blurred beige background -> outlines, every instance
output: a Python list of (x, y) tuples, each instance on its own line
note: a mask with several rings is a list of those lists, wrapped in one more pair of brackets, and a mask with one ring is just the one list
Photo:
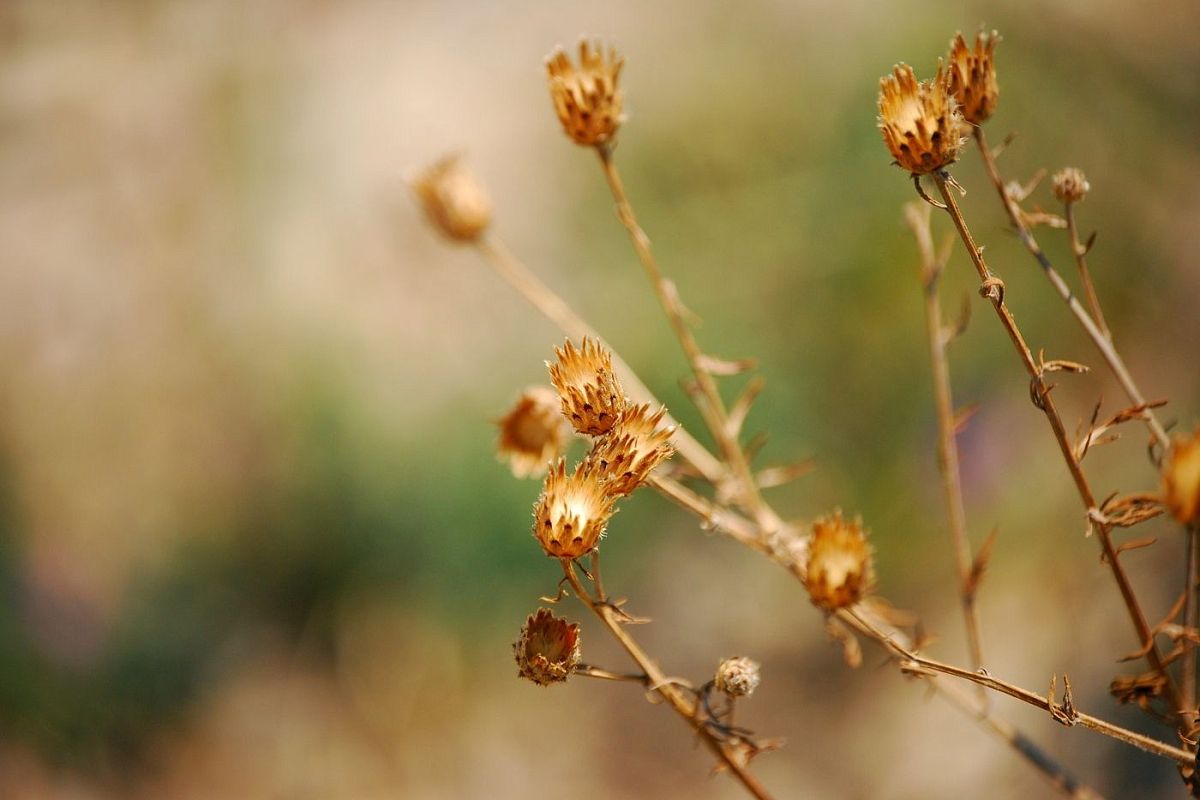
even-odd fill
[[(1000, 163), (1014, 177), (1075, 164), (1092, 180), (1080, 224), (1101, 233), (1090, 263), (1119, 345), (1150, 395), (1171, 399), (1163, 417), (1188, 428), (1200, 419), (1200, 191), (1200, 16), (1191, 2), (971, 3), (672, 3), (285, 2), (5, 3), (0, 10), (0, 796), (22, 798), (740, 797), (676, 720), (629, 687), (579, 681), (545, 690), (517, 681), (508, 643), (558, 575), (527, 535), (536, 482), (514, 480), (492, 454), (492, 420), (543, 368), (560, 336), (468, 250), (446, 246), (428, 230), (403, 181), (418, 166), (457, 151), (491, 188), (499, 235), (608, 337), (694, 433), (702, 427), (678, 386), (686, 368), (614, 216), (595, 159), (563, 139), (545, 90), (542, 57), (586, 32), (621, 48), (628, 115), (616, 157), (664, 267), (704, 322), (698, 338), (720, 356), (758, 358), (768, 385), (749, 427), (770, 434), (763, 462), (814, 457), (818, 471), (770, 497), (782, 512), (804, 520), (838, 505), (865, 518), (877, 545), (880, 590), (939, 634), (936, 655), (966, 662), (933, 455), (934, 426), (914, 247), (899, 214), (912, 186), (889, 162), (874, 126), (877, 78), (903, 59), (928, 76), (954, 31), (998, 27), (1001, 101), (989, 135), (1020, 134)], [(605, 544), (607, 584), (655, 622), (637, 631), (668, 672), (703, 679), (721, 656), (744, 652), (763, 662), (764, 686), (739, 709), (739, 722), (789, 743), (754, 766), (780, 798), (1052, 797), (1027, 765), (867, 650), (864, 668), (848, 672), (795, 581), (646, 493), (627, 501)], [(1053, 444), (1002, 333), (976, 300), (976, 320), (951, 353), (957, 401), (981, 407), (961, 438), (971, 537), (1001, 532), (981, 604), (989, 671), (1040, 691), (1052, 672), (1070, 673), (1081, 708), (1165, 737), (1147, 718), (1113, 705), (1106, 686), (1135, 642)], [(973, 153), (954, 172), (969, 192), (962, 203), (1034, 348), (1095, 365), (1092, 350), (1012, 236)], [(1174, 796), (1178, 782), (1171, 765), (998, 699), (998, 708), (1108, 797)], [(1153, 615), (1165, 612), (1179, 583), (1177, 529), (1154, 522), (1137, 531), (1161, 542), (1126, 559)], [(1088, 460), (1099, 493), (1155, 489), (1138, 430)], [(1119, 391), (1100, 371), (1059, 381), (1067, 420), (1120, 407)], [(624, 670), (623, 655), (584, 619), (585, 660)], [(959, 252), (944, 292), (949, 314), (974, 282)], [(1071, 276), (1064, 236), (1042, 232), (1052, 258)]]

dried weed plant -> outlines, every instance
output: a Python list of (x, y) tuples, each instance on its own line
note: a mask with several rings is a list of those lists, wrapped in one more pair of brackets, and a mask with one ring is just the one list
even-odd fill
[[(534, 509), (533, 537), (563, 571), (556, 593), (541, 600), (554, 605), (571, 592), (630, 656), (637, 671), (614, 671), (587, 664), (581, 657), (579, 627), (542, 608), (528, 618), (514, 646), (519, 675), (544, 686), (577, 677), (633, 682), (674, 711), (714, 755), (717, 771), (726, 771), (756, 798), (771, 796), (750, 770), (751, 759), (782, 744), (732, 723), (735, 700), (750, 696), (761, 680), (759, 664), (746, 656), (718, 659), (712, 678), (700, 683), (669, 675), (629, 632), (639, 620), (604, 590), (598, 553), (618, 501), (647, 485), (697, 519), (701, 530), (718, 532), (762, 555), (800, 581), (851, 668), (862, 663), (861, 638), (875, 642), (898, 672), (918, 680), (1005, 743), (1062, 794), (1076, 799), (1101, 796), (991, 708), (991, 693), (1008, 695), (1046, 712), (1054, 723), (1091, 730), (1175, 762), (1187, 789), (1198, 798), (1196, 662), (1200, 517), (1200, 430), (1171, 439), (1155, 413), (1164, 401), (1148, 401), (1123, 360), (1104, 319), (1086, 262), (1096, 236), (1081, 242), (1074, 208), (1091, 189), (1079, 169), (1065, 169), (1054, 175), (1053, 194), (1063, 206), (1061, 215), (1025, 206), (1043, 173), (1025, 185), (1004, 180), (983, 129), (1000, 96), (994, 55), (999, 36), (980, 33), (971, 47), (959, 33), (931, 79), (923, 82), (904, 64), (881, 80), (878, 111), (881, 136), (896, 165), (908, 172), (921, 199), (903, 209), (919, 258), (938, 431), (936, 450), (969, 652), (963, 667), (931, 657), (920, 620), (891, 606), (880, 594), (864, 525), (836, 510), (805, 525), (785, 521), (764, 498), (761, 490), (804, 474), (805, 463), (756, 471), (741, 428), (764, 383), (756, 378), (728, 404), (718, 381), (753, 369), (753, 362), (717, 359), (700, 346), (674, 284), (663, 274), (626, 193), (613, 152), (623, 115), (618, 77), (624, 62), (614, 50), (582, 43), (578, 67), (559, 49), (547, 59), (551, 100), (568, 139), (594, 151), (625, 229), (692, 372), (687, 388), (715, 445), (715, 453), (676, 424), (624, 360), (575, 311), (519, 261), (490, 230), (490, 202), (456, 160), (443, 161), (419, 177), (415, 187), (430, 219), (448, 238), (474, 246), (486, 262), (569, 337), (547, 363), (552, 387), (530, 389), (500, 422), (500, 453), (518, 475), (546, 475)], [(1051, 676), (1044, 694), (989, 675), (977, 597), (996, 540), (994, 533), (975, 548), (968, 534), (956, 438), (962, 420), (953, 399), (946, 351), (966, 326), (967, 313), (951, 326), (944, 320), (938, 288), (954, 243), (934, 247), (932, 209), (947, 216), (979, 278), (979, 294), (992, 308), (1028, 377), (1028, 397), (1045, 418), (1079, 498), (1082, 527), (1096, 540), (1133, 628), (1135, 649), (1119, 660), (1146, 662), (1143, 673), (1115, 676), (1109, 689), (1118, 703), (1133, 703), (1166, 727), (1160, 738), (1139, 734), (1077, 707), (1068, 677)], [(1011, 226), (1121, 386), (1129, 404), (1101, 422), (1099, 402), (1090, 421), (1072, 436), (1058, 409), (1051, 374), (1085, 372), (1082, 364), (1034, 353), (1006, 300), (1004, 281), (986, 260), (955, 198), (963, 189), (948, 170), (971, 149), (980, 157)], [(1177, 602), (1162, 620), (1149, 619), (1122, 561), (1123, 553), (1151, 542), (1127, 538), (1126, 531), (1166, 511), (1181, 525), (1180, 547), (1186, 567)], [(1083, 467), (1088, 454), (1137, 423), (1148, 431), (1147, 479), (1160, 489), (1099, 498)], [(1033, 233), (1038, 228), (1066, 230), (1087, 300), (1086, 309), (1050, 261)], [(588, 454), (570, 470), (561, 455), (569, 429), (591, 442)]]

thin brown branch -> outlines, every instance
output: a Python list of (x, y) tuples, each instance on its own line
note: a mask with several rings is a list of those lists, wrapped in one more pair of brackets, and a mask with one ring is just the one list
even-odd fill
[(1197, 629), (1200, 621), (1200, 605), (1197, 601), (1197, 585), (1200, 579), (1200, 525), (1189, 525), (1186, 531), (1186, 584), (1184, 594), (1185, 602), (1183, 620), (1185, 630), (1181, 640), (1182, 653), (1180, 658), (1181, 690), (1186, 723), (1190, 728), (1195, 726), (1197, 721), (1196, 696), (1196, 659), (1194, 633)]
[(643, 672), (654, 691), (692, 728), (705, 744), (751, 795), (762, 800), (770, 800), (770, 795), (757, 779), (744, 768), (743, 758), (732, 745), (720, 740), (707, 726), (698, 722), (697, 702), (678, 688), (624, 628), (610, 605), (600, 603), (593, 599), (580, 580), (570, 560), (563, 560), (563, 568), (566, 576), (579, 599), (596, 615)]
[[(962, 493), (958, 451), (955, 434), (956, 429), (955, 414), (946, 349), (948, 338), (942, 317), (939, 294), (940, 276), (944, 265), (936, 256), (930, 230), (930, 205), (911, 203), (906, 208), (906, 219), (916, 239), (921, 257), (927, 332), (938, 430), (938, 467), (941, 475), (947, 516), (952, 540), (971, 663), (976, 670), (983, 666), (982, 636), (978, 611), (975, 601), (977, 582), (974, 578), (974, 559), (966, 528), (965, 506)], [(986, 692), (980, 689), (981, 695), (986, 698)]]
[(616, 205), (619, 219), (627, 230), (635, 250), (648, 276), (661, 305), (691, 367), (698, 391), (698, 408), (717, 445), (723, 460), (736, 480), (738, 506), (754, 517), (764, 531), (770, 534), (782, 528), (782, 521), (764, 501), (754, 479), (747, 455), (732, 431), (727, 411), (712, 373), (706, 366), (707, 357), (699, 346), (686, 319), (674, 284), (664, 277), (653, 254), (649, 239), (639, 224), (608, 146), (602, 145), (596, 148), (603, 171)]
[(1004, 300), (1003, 283), (989, 269), (948, 186), (947, 179), (941, 174), (935, 174), (934, 179), (946, 204), (946, 209), (981, 279), (981, 293), (990, 300), (1003, 327), (1014, 345), (1031, 379), (1031, 395), (1048, 420), (1091, 523), (1095, 528), (1103, 550), (1103, 554), (1116, 582), (1140, 642), (1146, 649), (1146, 656), (1152, 668), (1167, 680), (1164, 693), (1170, 706), (1182, 722), (1182, 704), (1176, 685), (1156, 644), (1147, 619), (1112, 541), (1110, 526), (1099, 509), (1093, 492), (1076, 457), (1049, 387), (1043, 381), (1043, 368), (1034, 358)]
[(1137, 733), (1080, 711), (1071, 703), (1069, 690), (1062, 704), (1057, 703), (1052, 695), (1044, 696), (981, 672), (962, 668), (924, 657), (910, 651), (883, 632), (875, 629), (872, 623), (854, 614), (864, 627), (872, 630), (878, 639), (902, 659), (902, 668), (914, 674), (933, 672), (960, 678), (1014, 698), (1046, 711), (1063, 724), (1070, 726), (1077, 724), (1153, 754), (1168, 758), (1182, 764), (1194, 764), (1195, 755), (1185, 750)]
[(1112, 335), (1103, 314), (1101, 306), (1091, 277), (1086, 258), (1090, 248), (1080, 241), (1074, 211), (1074, 202), (1067, 201), (1064, 205), (1064, 210), (1071, 247), (1085, 292), (1092, 317), (1105, 337), (1111, 341)]
[[(1146, 405), (1146, 399), (1110, 340), (1079, 302), (1047, 257), (1030, 230), (1017, 203), (1007, 194), (1004, 181), (997, 168), (994, 155), (988, 146), (985, 133), (980, 125), (973, 130), (985, 168), (1022, 243), (1037, 261), (1046, 276), (1061, 298), (1068, 306), (1101, 354), (1131, 402), (1136, 405)], [(1165, 430), (1151, 409), (1147, 408), (1143, 419), (1163, 452), (1169, 447), (1169, 440)]]

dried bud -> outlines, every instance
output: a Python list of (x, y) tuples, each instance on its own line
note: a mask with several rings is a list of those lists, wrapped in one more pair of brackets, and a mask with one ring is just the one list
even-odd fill
[(740, 656), (723, 659), (718, 665), (714, 679), (714, 684), (717, 690), (732, 698), (751, 695), (760, 683), (760, 664), (747, 657)]
[(549, 557), (576, 559), (592, 551), (604, 534), (607, 521), (614, 512), (613, 506), (615, 498), (607, 493), (601, 483), (580, 467), (568, 476), (564, 462), (561, 458), (556, 465), (552, 465), (545, 479), (543, 489), (534, 507), (534, 521), (533, 534)]
[(500, 430), (497, 448), (500, 459), (508, 461), (515, 477), (521, 478), (545, 473), (548, 463), (561, 456), (571, 433), (570, 426), (561, 414), (558, 394), (548, 387), (537, 386), (526, 389), (508, 413), (496, 423)]
[(942, 169), (956, 160), (965, 140), (966, 124), (958, 110), (956, 101), (947, 89), (943, 66), (939, 65), (937, 77), (932, 81), (918, 82), (910, 66), (902, 64), (895, 67), (893, 74), (882, 77), (880, 85), (878, 126), (885, 142), (897, 165), (915, 175), (922, 175)]
[(998, 96), (998, 88), (993, 58), (995, 47), (1000, 38), (994, 30), (990, 35), (982, 32), (977, 35), (973, 51), (960, 33), (952, 40), (946, 76), (948, 90), (955, 97), (962, 115), (967, 122), (979, 126), (994, 114)]
[(651, 412), (649, 403), (628, 407), (620, 414), (611, 432), (596, 440), (583, 468), (590, 471), (603, 483), (610, 494), (619, 497), (629, 495), (642, 484), (657, 466), (671, 457), (674, 451), (668, 441), (676, 429), (661, 424), (667, 409)]
[(513, 644), (514, 655), (519, 668), (518, 675), (542, 686), (565, 681), (581, 660), (579, 625), (557, 617), (548, 609), (543, 608), (528, 617), (517, 640)]
[(817, 519), (813, 524), (805, 581), (812, 603), (828, 611), (833, 611), (852, 605), (862, 599), (873, 583), (873, 574), (870, 549), (860, 520), (846, 522), (838, 509), (832, 515)]
[(1076, 168), (1068, 167), (1057, 172), (1053, 177), (1053, 191), (1056, 198), (1064, 203), (1075, 203), (1083, 200), (1090, 189), (1090, 185), (1082, 171)]
[(1163, 464), (1163, 502), (1179, 522), (1186, 524), (1200, 524), (1200, 427), (1190, 436), (1176, 436)]
[(561, 48), (556, 49), (546, 60), (551, 95), (557, 115), (567, 135), (579, 145), (592, 146), (609, 142), (615, 135), (624, 118), (622, 111), (622, 94), (617, 85), (620, 72), (624, 62), (611, 47), (606, 58), (602, 47), (597, 43), (594, 52), (586, 41), (580, 41), (580, 67), (576, 68)]
[(556, 362), (547, 362), (552, 382), (559, 394), (563, 413), (579, 433), (595, 436), (605, 434), (614, 426), (619, 415), (627, 403), (621, 387), (613, 371), (611, 354), (594, 341), (585, 337), (578, 351), (569, 339), (562, 348), (555, 348)]
[(460, 162), (458, 156), (450, 156), (434, 164), (413, 179), (412, 186), (422, 204), (431, 223), (450, 239), (465, 242), (476, 241), (490, 224), (492, 209), (487, 193), (475, 178)]

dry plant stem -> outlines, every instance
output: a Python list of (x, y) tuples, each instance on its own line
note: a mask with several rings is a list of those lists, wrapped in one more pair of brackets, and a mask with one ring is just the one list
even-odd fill
[[(1021, 241), (1034, 257), (1057, 292), (1073, 313), (1088, 335), (1121, 385), (1131, 403), (1141, 405), (1146, 403), (1145, 398), (1110, 340), (1082, 306), (1053, 266), (1031, 232), (1014, 200), (1007, 193), (982, 127), (975, 127), (974, 134), (984, 166)], [(1143, 419), (1163, 453), (1169, 448), (1169, 438), (1151, 408), (1144, 412)]]
[(1087, 513), (1097, 532), (1104, 556), (1117, 584), (1142, 647), (1146, 649), (1146, 657), (1152, 668), (1165, 678), (1164, 696), (1174, 712), (1180, 716), (1182, 707), (1178, 690), (1154, 639), (1154, 635), (1142, 609), (1112, 541), (1111, 528), (1098, 508), (1094, 495), (1077, 459), (1050, 390), (1045, 385), (1042, 373), (1004, 301), (1002, 286), (985, 263), (980, 249), (974, 241), (945, 177), (935, 173), (934, 179), (956, 229), (983, 283), (982, 292), (991, 302), (1002, 325), (1012, 341), (1032, 381), (1040, 407), (1050, 424)]
[[(983, 663), (982, 638), (973, 577), (973, 557), (966, 529), (965, 506), (962, 493), (955, 425), (955, 416), (946, 350), (948, 338), (942, 317), (939, 295), (940, 278), (943, 266), (936, 257), (930, 232), (928, 205), (921, 204), (920, 210), (909, 216), (909, 223), (917, 240), (922, 262), (922, 279), (938, 431), (938, 465), (942, 480), (947, 514), (954, 550), (962, 604), (972, 667), (979, 669)], [(986, 692), (981, 688), (980, 692), (986, 705)]]
[[(479, 241), (476, 246), (487, 263), (548, 319), (569, 336), (580, 339), (588, 337), (604, 343), (603, 338), (562, 299), (533, 274), (498, 238), (492, 237)], [(685, 459), (711, 483), (718, 484), (723, 480), (726, 470), (712, 454), (681, 427), (677, 427), (672, 442), (681, 457)], [(661, 405), (629, 366), (620, 358), (615, 349), (605, 344), (612, 353), (614, 366), (620, 380), (636, 401)], [(678, 425), (669, 415), (665, 420), (668, 425)]]
[[(883, 633), (876, 630), (876, 638), (885, 643), (905, 663), (904, 668), (915, 673), (930, 671), (961, 678), (1022, 701), (1046, 711), (1067, 711), (1064, 707), (1056, 703), (1053, 697), (1046, 697), (986, 674), (965, 669), (923, 657), (909, 651)], [(1071, 709), (1068, 725), (1077, 724), (1153, 754), (1171, 759), (1183, 764), (1194, 764), (1195, 755), (1185, 750), (1123, 728), (1093, 716)], [(860, 619), (864, 626), (871, 628), (871, 622)]]
[[(993, 715), (987, 703), (977, 695), (940, 680), (934, 674), (921, 675), (931, 689), (1003, 740), (1047, 778), (1055, 788), (1066, 796), (1082, 800), (1098, 800), (1102, 796), (1076, 779), (1065, 769), (1010, 723)], [(800, 573), (795, 552), (773, 548), (758, 533), (752, 522), (703, 498), (677, 482), (662, 476), (652, 476), (650, 483), (659, 492), (698, 518), (703, 529), (713, 529), (750, 548), (762, 553), (798, 578)], [(905, 634), (881, 621), (868, 625), (847, 611), (840, 611), (837, 616), (842, 622), (891, 650), (890, 645), (898, 642), (907, 647)]]
[(596, 148), (607, 181), (617, 207), (619, 218), (627, 230), (637, 254), (647, 273), (662, 307), (685, 353), (703, 400), (697, 406), (738, 486), (738, 505), (755, 517), (762, 529), (769, 533), (779, 530), (783, 523), (762, 499), (745, 453), (728, 425), (729, 417), (713, 376), (703, 365), (703, 355), (683, 314), (674, 285), (664, 278), (653, 254), (648, 237), (638, 223), (608, 146), (602, 145)]
[(1090, 274), (1086, 260), (1087, 248), (1080, 241), (1074, 213), (1074, 204), (1068, 200), (1065, 204), (1065, 214), (1072, 250), (1089, 305), (1091, 315), (1106, 339), (1112, 341), (1112, 335), (1104, 317)]
[(1191, 633), (1197, 630), (1200, 619), (1200, 605), (1197, 601), (1197, 585), (1200, 581), (1200, 525), (1189, 525), (1186, 530), (1187, 543), (1186, 547), (1187, 583), (1185, 593), (1184, 624), (1187, 630), (1182, 638), (1181, 645), (1182, 649), (1180, 661), (1182, 702), (1185, 715), (1184, 723), (1189, 729), (1195, 727), (1197, 720), (1196, 697), (1196, 668), (1195, 645)]
[(736, 755), (703, 724), (697, 724), (696, 702), (675, 686), (623, 627), (610, 606), (601, 604), (594, 600), (583, 585), (569, 560), (563, 560), (563, 568), (567, 578), (579, 599), (599, 618), (612, 635), (642, 670), (651, 687), (681, 716), (751, 795), (762, 800), (770, 800), (770, 796), (764, 787), (740, 764)]

